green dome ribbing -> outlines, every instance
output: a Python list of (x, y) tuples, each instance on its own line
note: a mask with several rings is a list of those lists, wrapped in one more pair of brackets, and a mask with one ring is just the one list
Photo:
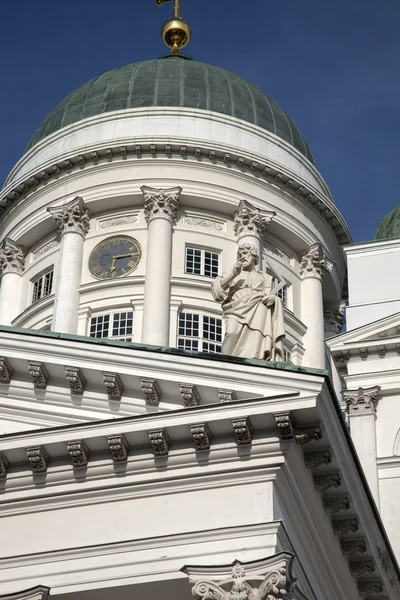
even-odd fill
[(395, 238), (400, 238), (400, 203), (390, 211), (384, 218), (378, 227), (374, 239), (377, 240), (383, 240)]
[(310, 149), (295, 124), (278, 105), (257, 87), (234, 74), (217, 67), (194, 61), (181, 56), (168, 55), (168, 57), (131, 64), (104, 73), (86, 83), (66, 97), (47, 117), (42, 123), (27, 146), (26, 151), (46, 137), (68, 125), (107, 112), (145, 107), (183, 107), (213, 111), (241, 119), (275, 134), (290, 144), (315, 164)]

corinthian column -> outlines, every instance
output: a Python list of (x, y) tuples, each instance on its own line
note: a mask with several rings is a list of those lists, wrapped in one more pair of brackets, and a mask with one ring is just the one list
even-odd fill
[(19, 303), (20, 297), (21, 277), (24, 271), (24, 253), (22, 247), (9, 238), (5, 238), (0, 245), (0, 266), (1, 274), (0, 297), (0, 325), (10, 325), (19, 313)]
[(311, 246), (308, 252), (303, 255), (301, 263), (300, 273), (303, 279), (301, 289), (302, 321), (306, 325), (307, 329), (304, 339), (305, 353), (303, 359), (304, 366), (325, 369), (324, 319), (322, 285), (322, 280), (326, 273), (331, 271), (333, 264), (326, 256), (323, 251), (321, 244), (317, 243)]
[(379, 487), (377, 467), (376, 424), (376, 413), (378, 402), (378, 395), (380, 390), (380, 386), (375, 386), (370, 388), (359, 388), (356, 390), (344, 390), (343, 395), (346, 402), (346, 409), (348, 414), (350, 427), (350, 433), (366, 477), (377, 506), (379, 507)]
[(176, 219), (179, 200), (182, 188), (177, 187), (164, 190), (143, 186), (141, 190), (144, 196), (144, 210), (145, 218), (148, 224), (148, 234), (143, 315), (142, 338), (143, 343), (165, 346), (169, 346), (170, 309), (170, 286), (172, 251), (172, 242), (173, 226)]
[(269, 224), (276, 214), (274, 211), (268, 211), (261, 213), (261, 211), (246, 201), (240, 201), (238, 209), (234, 216), (234, 229), (238, 239), (238, 245), (246, 243), (250, 244), (256, 247), (260, 258), (260, 265), (262, 258), (262, 235)]
[(52, 207), (48, 209), (59, 229), (61, 234), (60, 256), (58, 265), (52, 330), (63, 333), (76, 334), (78, 326), (79, 290), (81, 278), (84, 241), (90, 227), (89, 222), (89, 212), (85, 207), (82, 197), (76, 197), (74, 200), (60, 207)]

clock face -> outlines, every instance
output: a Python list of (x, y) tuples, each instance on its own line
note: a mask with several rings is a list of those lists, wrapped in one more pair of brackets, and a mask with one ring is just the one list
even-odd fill
[(139, 264), (141, 257), (141, 248), (139, 242), (132, 238), (125, 236), (115, 236), (104, 240), (95, 247), (90, 256), (89, 263), (89, 268), (92, 275), (99, 279), (112, 279), (125, 276), (133, 271)]

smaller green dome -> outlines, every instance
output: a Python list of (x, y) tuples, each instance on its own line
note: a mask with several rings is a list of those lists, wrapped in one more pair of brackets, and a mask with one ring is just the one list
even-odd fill
[(385, 240), (395, 238), (400, 238), (400, 204), (399, 204), (391, 210), (384, 218), (381, 222), (377, 229), (374, 239), (377, 240)]

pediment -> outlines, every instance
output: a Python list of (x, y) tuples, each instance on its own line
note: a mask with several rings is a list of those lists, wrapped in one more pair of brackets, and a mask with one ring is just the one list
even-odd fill
[(343, 350), (344, 347), (363, 346), (367, 347), (370, 345), (375, 346), (378, 344), (394, 343), (400, 339), (400, 312), (392, 315), (347, 332), (338, 335), (327, 340), (327, 344), (331, 351)]

